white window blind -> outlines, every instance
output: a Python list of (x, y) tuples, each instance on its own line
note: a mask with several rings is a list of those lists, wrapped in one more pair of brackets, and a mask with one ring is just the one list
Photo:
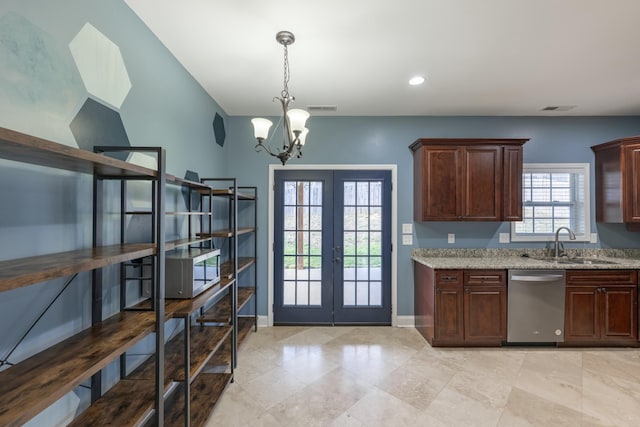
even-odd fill
[[(589, 172), (589, 163), (571, 164), (523, 164), (523, 221), (511, 223), (511, 241), (546, 241), (553, 240), (556, 229), (563, 226), (568, 227), (576, 234), (576, 241), (589, 241), (590, 237)], [(561, 236), (565, 238), (567, 233), (562, 231)]]

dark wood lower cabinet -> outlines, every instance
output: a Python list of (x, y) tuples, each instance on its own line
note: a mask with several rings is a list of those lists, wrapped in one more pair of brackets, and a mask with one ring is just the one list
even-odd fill
[[(500, 346), (507, 338), (507, 297), (506, 270), (438, 270), (414, 261), (415, 289), (415, 311), (416, 327), (432, 346)], [(639, 302), (638, 298), (638, 272), (634, 270), (566, 270), (565, 319), (565, 341), (560, 345), (573, 346), (640, 346), (638, 339)]]
[(629, 270), (592, 270), (590, 271), (567, 271), (566, 303), (565, 312), (565, 343), (604, 343), (638, 344), (638, 311), (637, 272)]
[(506, 306), (506, 270), (436, 270), (416, 262), (414, 266), (415, 282), (415, 311), (416, 327), (432, 346), (470, 346), (474, 345), (491, 346), (499, 346), (506, 338), (506, 321), (507, 317)]
[(454, 345), (460, 344), (464, 339), (464, 324), (462, 276), (462, 271), (444, 271), (436, 271), (435, 276), (436, 291), (435, 298), (435, 342), (443, 344), (448, 343)]
[(483, 345), (499, 345), (506, 340), (507, 330), (507, 306), (506, 271), (502, 270), (493, 270), (489, 271), (464, 271), (464, 336), (465, 342)]

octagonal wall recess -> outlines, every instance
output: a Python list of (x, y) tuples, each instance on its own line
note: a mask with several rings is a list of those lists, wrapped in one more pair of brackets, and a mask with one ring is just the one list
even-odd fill
[[(129, 147), (131, 146), (125, 129), (120, 116), (118, 112), (90, 98), (88, 98), (70, 124), (70, 128), (79, 147), (92, 152), (94, 146), (106, 146)], [(129, 152), (117, 152), (110, 155), (122, 160), (127, 160)]]
[(94, 97), (117, 108), (121, 107), (132, 86), (119, 47), (89, 23), (86, 23), (80, 31), (69, 44), (70, 49), (87, 91)]

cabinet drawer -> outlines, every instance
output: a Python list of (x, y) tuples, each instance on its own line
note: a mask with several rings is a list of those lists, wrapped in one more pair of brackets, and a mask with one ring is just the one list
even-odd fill
[(584, 286), (595, 285), (599, 286), (603, 285), (610, 286), (633, 286), (637, 285), (637, 272), (633, 270), (566, 270), (566, 282), (567, 286)]
[(462, 279), (463, 275), (461, 270), (437, 270), (435, 275), (436, 287), (440, 288), (447, 287), (458, 287), (462, 285)]
[(464, 285), (506, 285), (506, 270), (468, 270), (464, 272)]

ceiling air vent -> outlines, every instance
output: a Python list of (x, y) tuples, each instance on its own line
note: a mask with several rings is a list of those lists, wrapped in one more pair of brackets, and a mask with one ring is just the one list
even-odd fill
[(554, 111), (561, 112), (568, 111), (576, 107), (575, 105), (561, 105), (559, 106), (547, 106), (541, 109), (540, 111)]
[(308, 105), (307, 107), (310, 113), (311, 112), (336, 112), (337, 110), (337, 106), (335, 105)]

